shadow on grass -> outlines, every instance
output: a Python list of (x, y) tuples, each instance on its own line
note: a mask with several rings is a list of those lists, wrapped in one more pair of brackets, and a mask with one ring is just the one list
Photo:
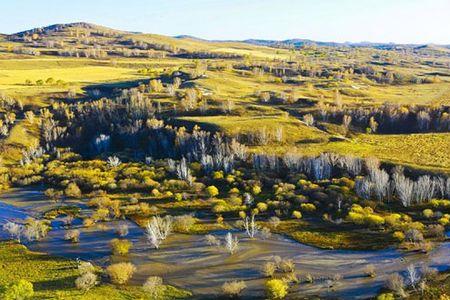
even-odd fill
[(35, 292), (36, 291), (40, 291), (47, 290), (54, 291), (52, 290), (70, 289), (75, 287), (74, 283), (77, 277), (75, 276), (67, 276), (69, 277), (64, 277), (56, 279), (51, 279), (42, 281), (38, 281), (33, 283)]

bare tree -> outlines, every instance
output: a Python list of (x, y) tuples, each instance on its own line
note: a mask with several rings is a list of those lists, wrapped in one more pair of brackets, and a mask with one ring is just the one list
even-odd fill
[(155, 249), (159, 249), (160, 243), (161, 245), (162, 240), (165, 240), (172, 230), (172, 219), (169, 215), (162, 218), (158, 216), (154, 216), (146, 226), (146, 235), (149, 242)]
[(350, 123), (351, 125), (352, 117), (349, 115), (344, 115), (343, 117), (342, 124), (344, 128), (346, 131), (346, 133), (349, 129)]
[(306, 125), (309, 126), (313, 126), (314, 124), (314, 118), (312, 114), (307, 114), (303, 116), (303, 120)]
[(386, 287), (391, 290), (395, 292), (398, 296), (402, 297), (406, 297), (407, 295), (404, 289), (405, 284), (404, 283), (403, 277), (399, 274), (398, 273), (394, 273), (390, 275), (389, 276), (386, 283)]
[(355, 188), (356, 194), (360, 197), (364, 199), (370, 199), (372, 188), (372, 183), (369, 178), (363, 177), (358, 177), (355, 181)]
[(120, 159), (116, 156), (112, 156), (108, 157), (108, 158), (107, 162), (110, 167), (118, 167), (121, 163)]
[(433, 181), (430, 176), (426, 175), (418, 178), (417, 182), (415, 182), (414, 187), (414, 193), (415, 201), (419, 204), (423, 203), (425, 201), (432, 199), (435, 193), (435, 185)]
[(250, 218), (247, 216), (244, 221), (244, 227), (248, 236), (251, 238), (254, 238), (256, 234), (257, 234), (259, 230), (259, 226), (256, 224), (255, 220), (255, 216), (253, 213)]
[(12, 238), (16, 239), (20, 244), (21, 240), (21, 237), (24, 231), (24, 226), (20, 224), (12, 222), (7, 222), (7, 223), (3, 225), (3, 230), (8, 233), (11, 237)]
[(387, 195), (389, 184), (389, 177), (388, 173), (383, 170), (379, 169), (373, 169), (371, 173), (370, 172), (370, 177), (372, 184), (373, 189), (375, 194), (379, 201), (383, 200)]
[(405, 177), (403, 174), (395, 173), (393, 176), (395, 191), (403, 206), (406, 207), (410, 206), (412, 201), (413, 194), (414, 188), (414, 182)]
[(275, 138), (277, 142), (282, 142), (283, 140), (283, 128), (280, 126), (276, 128), (275, 133)]
[(190, 170), (187, 163), (186, 159), (183, 157), (180, 162), (176, 167), (176, 171), (178, 178), (186, 181), (190, 184), (192, 184), (193, 180), (193, 178), (191, 175)]
[(416, 288), (416, 283), (418, 283), (420, 279), (420, 275), (418, 271), (413, 264), (410, 264), (407, 268), (407, 274), (408, 282), (415, 290)]
[(232, 232), (228, 232), (225, 238), (225, 246), (227, 250), (230, 254), (234, 254), (237, 250), (239, 246), (239, 242), (237, 237), (232, 237), (234, 236), (230, 233)]

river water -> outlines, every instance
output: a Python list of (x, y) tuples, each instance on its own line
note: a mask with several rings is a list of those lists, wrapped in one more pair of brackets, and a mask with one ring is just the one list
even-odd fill
[[(152, 249), (146, 241), (144, 231), (133, 223), (125, 220), (108, 222), (91, 228), (81, 228), (81, 220), (75, 220), (73, 227), (78, 228), (81, 232), (79, 244), (73, 244), (63, 239), (66, 230), (61, 219), (54, 219), (52, 223), (52, 229), (44, 240), (27, 244), (29, 249), (74, 259), (88, 260), (105, 267), (113, 262), (128, 261), (136, 264), (137, 270), (132, 280), (132, 284), (142, 284), (148, 276), (162, 276), (165, 283), (191, 290), (198, 299), (210, 299), (220, 294), (221, 286), (225, 281), (244, 280), (247, 286), (242, 297), (249, 299), (263, 297), (264, 280), (260, 271), (263, 264), (275, 256), (293, 260), (296, 265), (296, 272), (299, 278), (311, 273), (315, 279), (314, 283), (305, 283), (293, 284), (288, 297), (295, 298), (316, 296), (346, 299), (365, 299), (375, 296), (383, 286), (389, 274), (396, 272), (404, 272), (409, 265), (413, 264), (418, 268), (427, 266), (443, 270), (450, 267), (450, 243), (445, 241), (428, 254), (406, 253), (393, 249), (370, 251), (325, 250), (305, 245), (276, 234), (267, 239), (249, 239), (241, 232), (233, 232), (240, 240), (239, 250), (233, 255), (228, 254), (222, 247), (209, 246), (202, 235), (171, 234), (163, 243), (160, 249)], [(19, 220), (31, 215), (37, 215), (44, 210), (57, 205), (48, 201), (39, 189), (16, 189), (0, 196), (0, 225), (9, 220)], [(111, 255), (109, 243), (112, 239), (118, 237), (115, 231), (119, 222), (127, 222), (130, 231), (126, 238), (134, 243), (129, 255), (121, 257)], [(377, 275), (374, 279), (363, 275), (368, 263), (374, 265)], [(213, 234), (223, 241), (226, 231), (218, 231)], [(0, 232), (0, 238), (7, 238), (4, 232)], [(330, 279), (339, 276), (339, 281)], [(82, 205), (84, 213), (88, 209)], [(78, 204), (75, 202), (69, 202), (65, 204)]]

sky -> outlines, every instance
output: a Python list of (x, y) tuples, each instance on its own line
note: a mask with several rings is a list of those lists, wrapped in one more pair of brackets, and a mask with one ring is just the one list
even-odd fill
[(0, 32), (9, 34), (37, 27), (41, 27), (57, 23), (67, 23), (80, 21), (93, 23), (117, 29), (167, 35), (190, 35), (206, 39), (221, 40), (266, 39), (281, 40), (293, 38), (303, 38), (321, 41), (350, 42), (370, 41), (377, 42), (450, 44), (450, 0), (146, 0), (0, 0)]

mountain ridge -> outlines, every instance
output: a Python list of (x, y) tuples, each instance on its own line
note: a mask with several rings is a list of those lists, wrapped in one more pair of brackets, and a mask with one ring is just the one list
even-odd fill
[[(235, 42), (268, 47), (282, 48), (310, 46), (341, 47), (367, 47), (381, 49), (392, 49), (413, 48), (422, 49), (426, 47), (433, 48), (436, 50), (444, 50), (446, 51), (450, 49), (450, 44), (436, 44), (432, 43), (424, 44), (405, 43), (385, 42), (371, 42), (367, 41), (355, 42), (338, 42), (330, 41), (328, 42), (303, 38), (295, 38), (282, 40), (264, 39), (246, 39), (242, 40), (234, 39), (223, 40), (217, 39), (206, 39), (186, 34), (180, 34), (182, 35), (171, 36), (167, 36), (178, 40), (187, 39), (205, 42)], [(42, 27), (38, 27), (11, 34), (4, 34), (0, 33), (0, 36), (9, 37), (18, 36), (22, 36), (40, 32), (53, 32), (68, 28), (77, 28), (111, 32), (116, 34), (129, 35), (154, 34), (144, 32), (120, 30), (88, 22), (78, 21), (80, 22), (64, 23), (58, 23)]]

